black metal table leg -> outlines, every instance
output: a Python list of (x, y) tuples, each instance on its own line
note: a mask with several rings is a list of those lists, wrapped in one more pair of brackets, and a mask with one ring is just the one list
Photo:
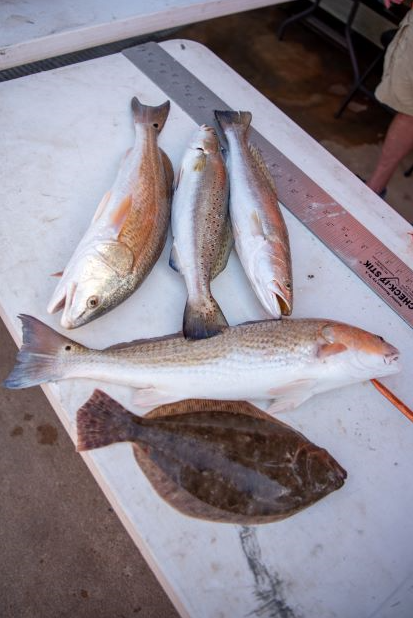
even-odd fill
[(345, 36), (347, 45), (354, 74), (354, 84), (358, 81), (360, 77), (360, 73), (358, 61), (355, 52), (352, 37), (352, 25), (360, 4), (360, 0), (353, 0), (353, 5), (350, 11), (346, 22), (345, 29)]
[(288, 18), (283, 21), (280, 26), (277, 33), (278, 39), (283, 40), (284, 32), (287, 26), (308, 16), (312, 14), (320, 4), (321, 0), (315, 0), (312, 6), (307, 9)]

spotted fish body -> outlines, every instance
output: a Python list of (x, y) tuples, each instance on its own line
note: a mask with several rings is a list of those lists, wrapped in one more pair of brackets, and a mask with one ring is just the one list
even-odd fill
[(17, 357), (17, 364), (5, 383), (8, 388), (21, 388), (45, 382), (69, 378), (90, 378), (135, 387), (135, 404), (145, 407), (188, 398), (240, 399), (265, 399), (274, 400), (270, 411), (275, 412), (293, 408), (313, 395), (349, 384), (395, 373), (399, 370), (397, 349), (385, 342), (382, 338), (352, 326), (324, 319), (296, 319), (270, 320), (229, 327), (214, 337), (189, 342), (181, 334), (117, 345), (103, 350), (89, 349), (63, 336), (33, 317), (21, 316), (23, 323), (23, 345)]
[(169, 110), (169, 101), (158, 107), (142, 105), (135, 96), (132, 100), (136, 136), (134, 146), (126, 153), (112, 188), (103, 197), (89, 227), (63, 272), (47, 309), (50, 314), (63, 309), (61, 324), (64, 328), (73, 328), (83, 325), (112, 309), (132, 294), (147, 276), (156, 262), (165, 244), (169, 222), (173, 172), (168, 156), (158, 147), (157, 138), (165, 123)]
[(185, 152), (176, 186), (172, 206), (172, 230), (174, 241), (171, 253), (170, 265), (183, 275), (189, 293), (183, 320), (183, 333), (186, 338), (195, 339), (213, 336), (228, 325), (221, 310), (211, 293), (210, 281), (225, 267), (232, 245), (228, 216), (228, 182), (226, 170), (217, 135), (213, 128), (203, 125), (198, 130)]
[(101, 391), (96, 391), (77, 413), (78, 452), (124, 441), (132, 443), (136, 460), (158, 494), (172, 506), (184, 514), (212, 521), (242, 524), (257, 524), (273, 522), (286, 518), (309, 506), (343, 485), (347, 473), (327, 451), (318, 447), (292, 428), (272, 418), (246, 402), (200, 400), (188, 400), (158, 408), (142, 418), (134, 415)]
[(267, 313), (277, 319), (284, 315), (291, 315), (293, 302), (292, 270), (288, 231), (278, 204), (276, 189), (272, 178), (260, 154), (248, 141), (248, 130), (251, 120), (251, 112), (216, 111), (215, 115), (225, 135), (228, 145), (228, 155), (227, 159), (230, 181), (230, 215), (236, 250), (245, 272), (256, 294)]

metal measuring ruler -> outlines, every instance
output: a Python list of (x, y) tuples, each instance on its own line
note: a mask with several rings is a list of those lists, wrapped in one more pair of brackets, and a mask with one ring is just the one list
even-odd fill
[[(249, 141), (260, 150), (276, 184), (279, 201), (294, 215), (397, 313), (404, 320), (413, 328), (413, 271), (327, 193), (251, 126)], [(143, 73), (157, 85), (198, 124), (215, 125), (214, 110), (228, 110), (232, 109), (182, 65), (156, 43), (150, 42), (123, 51), (124, 55)]]

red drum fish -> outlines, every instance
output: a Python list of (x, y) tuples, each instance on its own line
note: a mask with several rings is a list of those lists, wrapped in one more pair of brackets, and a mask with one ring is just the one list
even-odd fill
[(98, 207), (91, 223), (64, 271), (47, 308), (49, 314), (63, 309), (61, 325), (68, 329), (79, 327), (111, 310), (133, 293), (150, 272), (161, 253), (165, 243), (169, 224), (173, 173), (172, 166), (167, 156), (158, 146), (157, 138), (165, 123), (169, 112), (169, 101), (157, 107), (142, 105), (135, 96), (132, 101), (136, 137), (134, 146), (126, 153), (112, 188), (105, 194)]
[(5, 382), (5, 387), (22, 388), (46, 382), (71, 378), (90, 378), (135, 387), (135, 405), (152, 407), (159, 404), (189, 398), (241, 400), (250, 399), (273, 399), (271, 412), (292, 409), (313, 395), (346, 385), (399, 372), (398, 350), (378, 336), (353, 326), (324, 319), (289, 319), (254, 322), (226, 328), (222, 333), (210, 338), (188, 341), (181, 334), (120, 344), (101, 350), (90, 349), (63, 336), (33, 317), (21, 316), (23, 324), (23, 345), (18, 354), (16, 366)]

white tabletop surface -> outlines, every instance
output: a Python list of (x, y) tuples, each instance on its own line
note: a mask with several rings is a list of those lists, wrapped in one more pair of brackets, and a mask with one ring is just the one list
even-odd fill
[(120, 40), (230, 14), (285, 2), (290, 0), (82, 0), (0, 0), (0, 70), (23, 64)]
[[(182, 615), (200, 618), (236, 618), (245, 616), (327, 618), (411, 618), (413, 605), (413, 493), (410, 486), (413, 463), (413, 426), (367, 382), (320, 395), (281, 418), (327, 449), (349, 473), (344, 487), (308, 509), (282, 522), (251, 528), (203, 522), (180, 515), (157, 496), (135, 462), (130, 445), (123, 443), (82, 455), (125, 526)], [(18, 312), (30, 313), (59, 329), (59, 315), (47, 316), (45, 307), (57, 281), (48, 275), (62, 269), (76, 247), (100, 199), (114, 179), (121, 157), (134, 139), (129, 99), (135, 94), (147, 104), (160, 104), (166, 98), (162, 91), (120, 54), (0, 84), (0, 127), (2, 138), (0, 173), (1, 224), (0, 229), (0, 313), (17, 343), (22, 344)], [(413, 245), (410, 226), (324, 149), (205, 47), (193, 42), (174, 40), (161, 45), (233, 108), (253, 111), (253, 125), (413, 268)], [(403, 321), (289, 213), (285, 212), (292, 248), (295, 289), (294, 317), (328, 317), (348, 322), (380, 334), (401, 350), (403, 372), (384, 381), (412, 407), (413, 330)], [(170, 237), (159, 261), (140, 289), (115, 311), (73, 332), (74, 338), (93, 347), (179, 331), (186, 295), (182, 278), (168, 267)], [(265, 317), (233, 253), (227, 268), (213, 284), (213, 292), (231, 324)], [(70, 435), (75, 439), (75, 412), (99, 383), (86, 380), (72, 380), (44, 386), (45, 392)], [(195, 129), (195, 123), (172, 101), (170, 116), (159, 139), (177, 169), (187, 141)], [(100, 384), (104, 390), (130, 408), (131, 388)]]

